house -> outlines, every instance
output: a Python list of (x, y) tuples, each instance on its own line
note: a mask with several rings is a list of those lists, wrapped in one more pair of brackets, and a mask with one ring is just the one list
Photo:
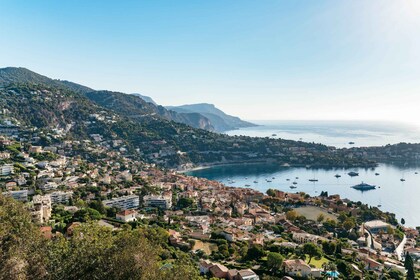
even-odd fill
[(50, 194), (52, 204), (66, 204), (72, 197), (73, 193), (72, 191), (68, 192), (58, 191), (56, 191)]
[(210, 268), (215, 264), (207, 260), (203, 260), (201, 261), (200, 262), (199, 268), (200, 270), (200, 274), (204, 275), (208, 274), (210, 269)]
[(238, 271), (237, 275), (235, 279), (236, 280), (258, 280), (260, 279), (258, 275), (253, 271), (250, 269), (245, 269)]
[(136, 220), (137, 211), (133, 210), (125, 210), (116, 214), (116, 219), (125, 222), (137, 221)]
[(13, 174), (14, 174), (14, 168), (12, 164), (6, 164), (0, 167), (0, 176), (7, 176)]
[(311, 272), (312, 272), (311, 268), (305, 261), (298, 259), (294, 260), (285, 260), (283, 264), (285, 269), (285, 273), (290, 276), (305, 277), (311, 276)]
[(19, 191), (13, 191), (5, 192), (2, 194), (6, 196), (10, 196), (14, 199), (18, 201), (26, 202), (28, 199), (28, 190), (21, 190)]
[(43, 236), (47, 239), (52, 239), (52, 227), (50, 226), (44, 226), (40, 227), (40, 230)]
[(391, 225), (383, 221), (379, 220), (375, 220), (371, 221), (364, 223), (364, 227), (368, 229), (371, 233), (376, 234), (378, 234), (381, 230), (383, 233), (387, 233), (389, 227), (391, 227)]
[(215, 263), (209, 270), (210, 272), (213, 277), (222, 278), (227, 278), (228, 274), (228, 268), (225, 266), (221, 264)]

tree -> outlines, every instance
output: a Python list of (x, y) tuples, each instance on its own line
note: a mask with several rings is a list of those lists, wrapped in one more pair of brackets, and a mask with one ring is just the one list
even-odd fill
[(269, 252), (267, 256), (267, 267), (271, 270), (278, 270), (281, 266), (283, 262), (284, 259), (282, 255), (278, 253), (273, 252)]
[(248, 249), (247, 254), (247, 259), (250, 260), (258, 260), (265, 255), (265, 251), (263, 249), (261, 245), (254, 245)]
[(294, 210), (290, 210), (286, 212), (286, 216), (287, 220), (294, 221), (297, 219), (298, 215), (298, 213)]
[(407, 270), (407, 280), (408, 278), (410, 280), (415, 279), (414, 265), (413, 262), (411, 255), (407, 252), (405, 256), (404, 266)]
[(270, 189), (267, 190), (266, 193), (268, 196), (275, 197), (276, 195), (276, 191), (275, 190), (270, 188)]
[(319, 258), (322, 257), (322, 252), (320, 248), (315, 244), (311, 242), (307, 243), (305, 243), (303, 247), (303, 252), (308, 255), (309, 255), (309, 262), (307, 263), (310, 263), (312, 258), (315, 257)]
[(184, 197), (179, 199), (177, 204), (178, 208), (182, 209), (187, 208), (193, 206), (194, 202), (195, 201), (191, 198), (184, 198)]
[(325, 217), (325, 215), (321, 213), (320, 213), (317, 218), (317, 222), (320, 223), (322, 223), (324, 221)]
[(355, 227), (356, 224), (355, 223), (352, 218), (346, 218), (346, 219), (343, 223), (343, 228), (347, 230), (348, 231)]
[(74, 221), (85, 222), (91, 220), (97, 220), (101, 219), (102, 215), (96, 210), (91, 208), (85, 208), (79, 210), (74, 214), (73, 219)]

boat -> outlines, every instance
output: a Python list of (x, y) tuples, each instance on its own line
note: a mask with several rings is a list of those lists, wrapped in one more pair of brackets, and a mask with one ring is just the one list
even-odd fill
[(244, 185), (247, 187), (248, 187), (252, 186), (249, 184)]
[(266, 180), (266, 182), (273, 182), (270, 180)]
[(299, 177), (294, 178), (297, 179), (299, 179)]
[(276, 177), (272, 177), (273, 181), (275, 178)]
[(273, 137), (277, 136), (277, 134), (272, 134)]
[(317, 179), (313, 178), (315, 179), (309, 179), (310, 182), (317, 182), (319, 180)]
[(376, 189), (376, 186), (374, 185), (367, 184), (363, 182), (357, 185), (351, 187), (354, 188), (354, 189), (364, 191), (369, 190)]
[(354, 145), (356, 143), (351, 141), (349, 143), (350, 145)]
[(340, 178), (342, 176), (338, 174), (335, 175), (336, 178)]
[(380, 204), (377, 205), (378, 209), (379, 208), (383, 206)]
[(254, 181), (253, 183), (258, 183), (258, 181)]
[(418, 172), (413, 173), (416, 174), (418, 174)]
[(296, 185), (297, 184), (298, 184), (295, 180), (292, 184)]
[(286, 179), (286, 181), (290, 181), (290, 179)]
[(375, 173), (376, 176), (381, 175), (379, 173)]
[(405, 182), (403, 181), (407, 181), (403, 178), (401, 178), (400, 181)]
[(296, 189), (298, 187), (291, 185), (293, 186), (288, 187), (291, 189)]
[(347, 174), (352, 177), (360, 175), (359, 174), (359, 173), (352, 171)]

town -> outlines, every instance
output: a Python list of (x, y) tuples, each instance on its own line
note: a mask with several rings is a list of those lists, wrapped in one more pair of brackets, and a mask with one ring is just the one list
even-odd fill
[(233, 188), (214, 181), (187, 176), (174, 170), (163, 169), (156, 165), (133, 159), (124, 155), (124, 149), (115, 149), (121, 142), (115, 141), (110, 145), (101, 145), (96, 135), (92, 135), (92, 141), (67, 140), (44, 146), (45, 136), (40, 135), (27, 142), (22, 142), (9, 137), (0, 137), (0, 180), (2, 195), (24, 204), (43, 236), (50, 241), (59, 235), (71, 239), (77, 228), (84, 224), (93, 222), (116, 233), (128, 225), (132, 228), (157, 226), (165, 231), (167, 245), (191, 255), (195, 261), (196, 272), (203, 277), (234, 280), (281, 279), (396, 279), (413, 278), (414, 273), (420, 269), (420, 239), (418, 229), (404, 227), (404, 221), (397, 221), (394, 215), (366, 205), (323, 192), (315, 198), (303, 193), (290, 193), (269, 189), (266, 194), (247, 188)]

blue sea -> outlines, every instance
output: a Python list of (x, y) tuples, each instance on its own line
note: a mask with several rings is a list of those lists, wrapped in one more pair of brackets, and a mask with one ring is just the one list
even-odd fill
[[(398, 219), (404, 218), (407, 226), (420, 226), (420, 165), (400, 166), (385, 164), (381, 164), (374, 169), (322, 169), (286, 168), (271, 164), (257, 164), (255, 165), (242, 165), (222, 166), (189, 172), (189, 175), (220, 181), (227, 185), (238, 187), (249, 187), (265, 192), (269, 187), (290, 192), (305, 192), (311, 195), (319, 195), (321, 191), (326, 191), (330, 194), (340, 194), (342, 198), (346, 198), (356, 201), (361, 201), (373, 206), (380, 206), (381, 210), (395, 213)], [(394, 123), (372, 122), (287, 121), (269, 121), (257, 123), (261, 126), (226, 132), (230, 135), (243, 135), (265, 137), (272, 137), (321, 143), (339, 147), (362, 146), (377, 146), (402, 142), (420, 142), (420, 132), (418, 128), (410, 125)], [(361, 192), (350, 187), (363, 182), (378, 186), (375, 190)], [(359, 172), (359, 177), (350, 177), (347, 173), (351, 171)], [(309, 182), (312, 178), (317, 178), (318, 182)], [(335, 178), (336, 173), (342, 177)], [(348, 143), (355, 142), (354, 146)], [(296, 186), (295, 190), (289, 187)]]
[[(379, 146), (403, 142), (416, 143), (420, 143), (420, 127), (410, 124), (395, 122), (361, 121), (252, 121), (260, 126), (258, 126), (229, 131), (225, 133), (229, 135), (242, 135), (260, 137), (271, 137), (319, 143), (338, 147), (365, 146)], [(355, 142), (351, 146), (349, 142)]]

